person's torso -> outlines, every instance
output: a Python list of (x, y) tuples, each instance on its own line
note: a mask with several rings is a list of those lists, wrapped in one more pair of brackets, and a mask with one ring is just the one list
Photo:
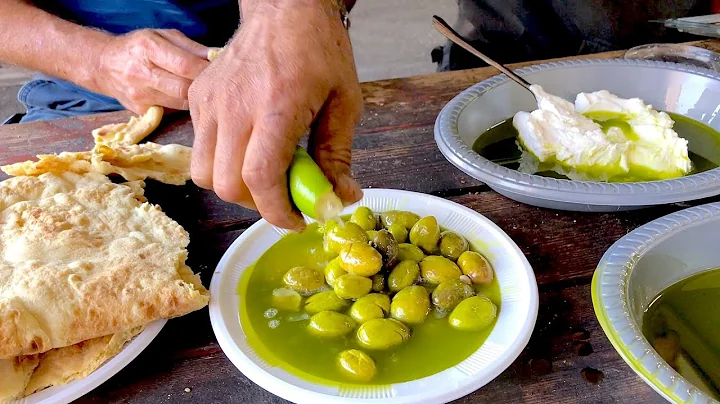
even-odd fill
[(187, 36), (208, 46), (223, 46), (232, 36), (239, 24), (240, 14), (237, 0), (35, 0), (35, 5), (62, 18), (82, 25), (120, 34), (144, 28), (178, 29)]
[[(712, 0), (488, 0), (458, 0), (460, 6), (458, 25), (459, 31), (500, 61), (506, 63), (554, 58), (628, 48), (641, 44), (656, 42), (678, 42), (692, 37), (667, 29), (660, 25), (649, 20), (708, 14), (712, 12)], [(468, 59), (467, 64), (475, 63)]]

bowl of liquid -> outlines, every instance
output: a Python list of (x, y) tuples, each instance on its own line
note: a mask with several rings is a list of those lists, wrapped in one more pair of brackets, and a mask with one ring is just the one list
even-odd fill
[[(490, 278), (460, 284), (464, 300), (448, 311), (438, 312), (441, 284), (433, 287), (433, 276), (449, 276), (448, 283), (458, 283), (461, 276), (451, 259), (436, 255), (424, 244), (425, 254), (408, 245), (415, 243), (412, 229), (408, 235), (399, 230), (398, 261), (388, 273), (386, 268), (372, 275), (366, 270), (337, 275), (331, 263), (342, 256), (355, 256), (351, 252), (379, 248), (358, 238), (351, 248), (335, 258), (326, 249), (328, 227), (311, 222), (303, 233), (289, 233), (260, 220), (243, 233), (230, 247), (218, 265), (211, 282), (210, 320), (219, 344), (232, 363), (248, 378), (271, 393), (296, 403), (433, 403), (448, 402), (473, 392), (491, 381), (512, 364), (527, 344), (538, 313), (538, 292), (533, 271), (520, 249), (499, 227), (477, 212), (441, 198), (411, 192), (386, 189), (369, 189), (358, 203), (345, 209), (342, 215), (350, 215), (362, 206), (377, 214), (392, 211), (412, 212), (419, 217), (434, 217), (438, 228), (462, 236), (466, 241), (468, 250), (484, 256), (494, 275)], [(356, 223), (345, 219), (341, 232), (358, 234)], [(444, 263), (442, 269), (426, 270), (422, 263), (427, 260)], [(473, 308), (464, 319), (458, 316), (464, 310), (461, 306)], [(308, 290), (296, 290), (301, 278)], [(465, 327), (473, 320), (481, 320), (475, 327)], [(461, 255), (457, 260), (458, 268), (464, 268)], [(377, 227), (390, 226), (387, 220)], [(372, 232), (371, 226), (359, 232)], [(409, 299), (415, 304), (403, 306)], [(377, 283), (378, 275), (386, 281)]]
[(655, 220), (633, 231), (618, 241), (606, 252), (598, 265), (592, 281), (592, 295), (593, 305), (600, 324), (612, 344), (629, 366), (656, 391), (670, 402), (681, 403), (714, 403), (720, 401), (720, 314), (716, 308), (720, 302), (720, 251), (717, 247), (717, 236), (720, 232), (720, 203), (712, 203), (686, 209)]
[(624, 99), (638, 98), (657, 111), (666, 112), (674, 122), (674, 131), (688, 142), (688, 152), (693, 168), (687, 175), (673, 179), (639, 182), (610, 182), (571, 180), (552, 171), (532, 173), (523, 172), (518, 168), (521, 151), (512, 119), (517, 112), (537, 110), (536, 101), (530, 93), (503, 75), (494, 76), (471, 87), (457, 96), (444, 107), (435, 122), (435, 139), (439, 149), (450, 162), (465, 173), (483, 182), (499, 193), (522, 203), (553, 209), (579, 211), (613, 211), (635, 209), (659, 204), (674, 203), (720, 195), (720, 121), (717, 117), (720, 110), (720, 74), (700, 67), (650, 60), (604, 59), (600, 60), (587, 59), (572, 61), (547, 63), (520, 69), (516, 72), (533, 84), (541, 85), (546, 91), (572, 102), (578, 93), (605, 90)]

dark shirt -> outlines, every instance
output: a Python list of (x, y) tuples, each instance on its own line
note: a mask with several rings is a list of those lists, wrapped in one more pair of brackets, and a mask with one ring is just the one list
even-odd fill
[[(681, 42), (699, 38), (665, 28), (660, 24), (648, 22), (655, 19), (674, 18), (712, 14), (711, 0), (664, 0), (660, 1), (644, 0), (459, 0), (459, 13), (455, 28), (480, 50), (501, 63), (508, 63), (564, 57), (613, 50), (627, 49), (641, 44), (665, 42)], [(448, 44), (433, 51), (433, 60), (439, 64), (438, 70), (458, 70), (486, 65), (459, 47)]]
[(75, 0), (35, 0), (34, 5), (62, 18), (84, 26), (93, 27), (116, 34), (122, 34), (142, 28), (177, 29), (189, 37), (207, 46), (221, 47), (231, 38), (239, 23), (239, 9), (238, 0)]

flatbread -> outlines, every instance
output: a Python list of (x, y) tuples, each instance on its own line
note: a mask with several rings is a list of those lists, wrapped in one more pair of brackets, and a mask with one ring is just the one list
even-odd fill
[(65, 384), (86, 377), (96, 370), (107, 361), (119, 353), (130, 340), (142, 331), (144, 327), (139, 327), (107, 336), (84, 341), (68, 347), (54, 349), (39, 355), (39, 363), (32, 374), (24, 390), (25, 396), (35, 393), (49, 387)]
[(29, 382), (35, 369), (39, 363), (39, 355), (34, 355), (30, 356), (24, 356), (10, 359), (0, 360), (0, 403), (4, 403), (14, 399), (21, 398), (24, 394), (25, 389)]
[(55, 155), (38, 155), (38, 161), (28, 161), (0, 167), (6, 173), (13, 176), (35, 176), (47, 173), (54, 173), (58, 174), (68, 172), (83, 174), (92, 172), (106, 175), (117, 174), (129, 181), (143, 180), (150, 178), (167, 184), (178, 185), (184, 185), (190, 178), (190, 163), (192, 148), (176, 144), (164, 145), (148, 142), (143, 144), (112, 147), (98, 144), (92, 152), (65, 152)]
[(138, 201), (132, 188), (118, 184), (106, 183), (40, 199), (15, 203), (0, 211), (0, 348), (0, 359), (39, 353), (134, 328), (159, 319), (181, 316), (205, 306), (208, 302), (208, 292), (185, 264), (189, 236), (183, 228), (164, 214), (158, 207)]
[[(112, 183), (107, 177), (98, 173), (89, 173), (82, 175), (69, 172), (62, 173), (47, 173), (37, 176), (28, 176), (14, 177), (0, 182), (0, 211), (13, 204), (24, 201), (46, 198), (56, 194), (62, 193), (71, 192), (84, 187), (90, 187)], [(142, 181), (129, 184), (137, 195), (142, 197), (144, 184)]]
[(161, 123), (164, 111), (162, 107), (158, 106), (151, 106), (143, 116), (139, 117), (132, 116), (128, 123), (109, 124), (91, 131), (96, 144), (113, 147), (137, 144), (155, 130)]
[(53, 386), (63, 385), (88, 376), (110, 359), (119, 353), (130, 340), (142, 331), (145, 327), (139, 327), (125, 331), (116, 334), (84, 341), (67, 347), (53, 349), (45, 353), (0, 360), (0, 403), (21, 398)]

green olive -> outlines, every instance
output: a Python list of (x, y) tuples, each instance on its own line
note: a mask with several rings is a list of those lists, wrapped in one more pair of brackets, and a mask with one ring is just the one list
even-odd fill
[(384, 318), (387, 312), (389, 312), (390, 300), (387, 295), (378, 294), (369, 294), (357, 300), (350, 308), (349, 314), (357, 323), (361, 324), (373, 319), (380, 318)]
[(283, 281), (286, 286), (302, 294), (311, 294), (324, 286), (324, 276), (321, 272), (311, 268), (298, 266), (291, 269), (283, 276)]
[(390, 299), (387, 295), (378, 293), (371, 293), (357, 300), (359, 301), (363, 301), (372, 303), (378, 306), (387, 314), (390, 310), (390, 306), (391, 304)]
[(346, 244), (341, 250), (339, 257), (339, 262), (342, 269), (352, 274), (369, 277), (379, 272), (382, 267), (383, 263), (381, 254), (371, 246), (366, 243), (356, 242)]
[(368, 207), (362, 206), (356, 209), (351, 216), (349, 221), (357, 224), (366, 231), (370, 230), (374, 230), (377, 226), (377, 220), (375, 214)]
[(437, 307), (443, 310), (451, 310), (455, 307), (462, 301), (474, 295), (474, 291), (472, 287), (459, 279), (450, 279), (439, 284), (432, 293), (432, 303)]
[(424, 321), (430, 309), (430, 301), (427, 290), (421, 286), (410, 286), (401, 290), (393, 297), (390, 310), (391, 316), (395, 319), (407, 324), (420, 324)]
[(421, 275), (426, 282), (433, 284), (438, 284), (451, 279), (459, 279), (462, 274), (459, 268), (455, 263), (444, 257), (440, 256), (426, 256), (419, 264)]
[(302, 301), (302, 297), (299, 293), (294, 290), (287, 288), (274, 289), (272, 295), (272, 306), (277, 309), (286, 311), (295, 312), (299, 311), (301, 306)]
[(392, 234), (387, 230), (384, 229), (377, 232), (373, 239), (371, 239), (372, 246), (380, 253), (382, 257), (383, 267), (387, 269), (394, 267), (397, 263), (397, 256), (399, 252), (398, 244)]
[(369, 240), (373, 240), (378, 231), (376, 230), (370, 230), (366, 232)]
[(335, 279), (348, 273), (340, 266), (339, 257), (336, 257), (329, 262), (324, 271), (325, 280), (328, 285), (334, 286)]
[(407, 229), (411, 229), (416, 222), (420, 219), (419, 216), (411, 212), (405, 211), (392, 210), (385, 212), (380, 215), (382, 226), (387, 229), (393, 224), (399, 224)]
[(340, 297), (344, 299), (358, 299), (366, 295), (371, 291), (372, 285), (372, 281), (368, 278), (356, 275), (348, 274), (340, 277), (335, 280), (334, 291)]
[(412, 261), (421, 262), (425, 258), (425, 254), (421, 249), (414, 245), (406, 243), (402, 243), (398, 245), (399, 250), (398, 257), (398, 261), (414, 260)]
[(439, 248), (441, 255), (453, 261), (457, 261), (461, 254), (469, 249), (469, 244), (465, 238), (453, 232), (447, 231), (440, 234)]
[(440, 237), (440, 227), (435, 217), (431, 216), (427, 216), (419, 220), (411, 229), (409, 235), (409, 239), (411, 243), (419, 247), (427, 253), (432, 253), (437, 250), (438, 244)]
[(458, 260), (458, 264), (463, 273), (469, 277), (474, 284), (487, 284), (491, 283), (494, 277), (493, 270), (487, 259), (478, 253), (471, 251), (467, 251), (460, 255)]
[(410, 329), (406, 325), (399, 321), (392, 319), (386, 319), (372, 319), (359, 326), (357, 333), (357, 339), (360, 345), (368, 349), (379, 350), (387, 349), (399, 345), (410, 338)]
[(376, 293), (372, 293), (362, 297), (353, 304), (350, 309), (349, 314), (357, 323), (361, 324), (376, 318), (384, 318), (386, 314), (390, 311), (390, 298), (386, 295)]
[(402, 261), (394, 267), (388, 277), (388, 284), (390, 291), (397, 292), (409, 286), (413, 285), (417, 282), (420, 272), (420, 268), (417, 262), (410, 260)]
[(494, 321), (497, 316), (497, 307), (486, 296), (475, 296), (464, 300), (457, 305), (450, 315), (448, 320), (451, 326), (459, 330), (466, 331), (476, 331), (481, 330), (489, 326)]
[(341, 369), (354, 379), (363, 382), (368, 382), (376, 375), (377, 371), (376, 365), (373, 359), (368, 355), (362, 351), (355, 349), (342, 351), (338, 356), (338, 363)]
[(332, 311), (322, 311), (310, 317), (310, 321), (308, 328), (312, 334), (323, 337), (332, 338), (342, 336), (350, 332), (355, 328), (356, 324), (354, 320), (348, 316), (344, 314)]
[(388, 226), (387, 230), (391, 233), (397, 242), (398, 243), (403, 243), (407, 241), (408, 235), (408, 230), (403, 226), (394, 222), (392, 225)]
[(384, 275), (380, 274), (376, 274), (371, 277), (372, 283), (372, 291), (376, 292), (380, 292), (384, 291), (385, 287), (385, 279)]
[(352, 304), (349, 314), (357, 323), (361, 324), (373, 319), (380, 318), (384, 318), (385, 314), (381, 308), (373, 303), (362, 302), (358, 301)]
[(309, 297), (306, 301), (305, 306), (305, 311), (309, 314), (315, 314), (324, 311), (340, 311), (347, 307), (348, 303), (349, 302), (339, 297), (333, 290), (327, 291), (321, 292)]
[(352, 222), (348, 222), (343, 225), (337, 225), (325, 233), (324, 240), (325, 250), (332, 253), (338, 254), (345, 244), (353, 242), (357, 242), (367, 244), (369, 240), (366, 232), (358, 225)]

